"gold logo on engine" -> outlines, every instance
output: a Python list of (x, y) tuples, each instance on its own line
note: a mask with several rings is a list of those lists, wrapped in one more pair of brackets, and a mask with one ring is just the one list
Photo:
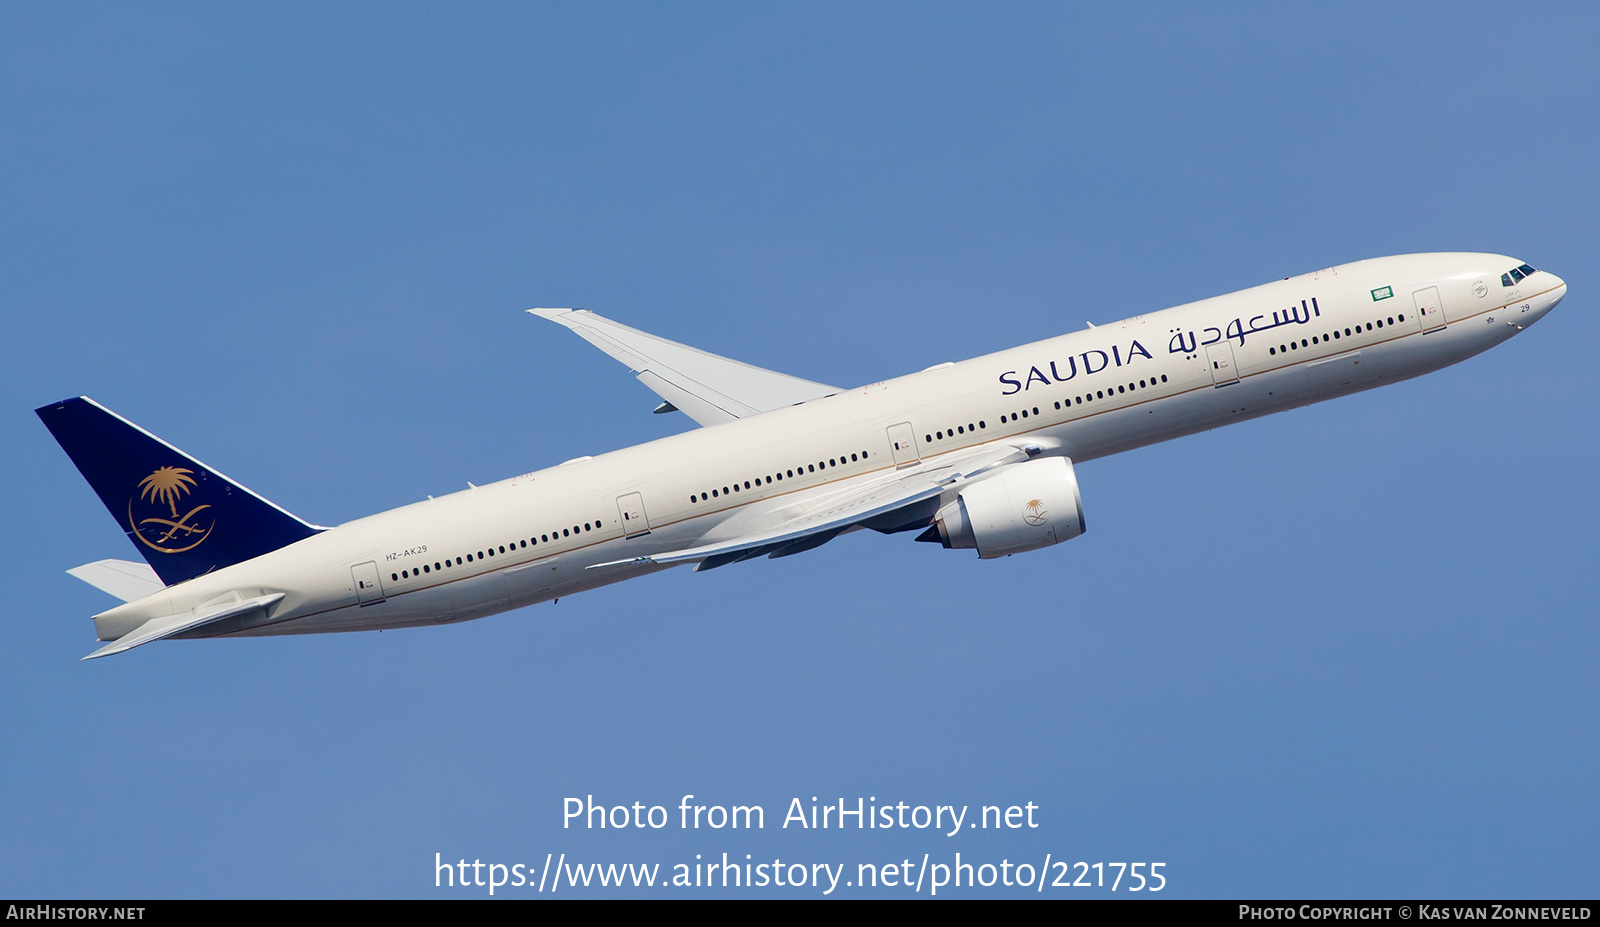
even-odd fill
[(1030, 501), (1025, 505), (1023, 515), (1024, 521), (1031, 526), (1040, 526), (1049, 519), (1042, 500), (1035, 499)]
[[(194, 548), (207, 538), (215, 526), (215, 518), (200, 514), (213, 507), (209, 504), (194, 506), (180, 516), (179, 504), (183, 497), (191, 493), (196, 484), (192, 470), (176, 467), (161, 467), (139, 482), (137, 497), (129, 497), (128, 523), (135, 536), (148, 547), (163, 553), (180, 553)], [(162, 510), (163, 505), (170, 517), (165, 517)], [(140, 512), (134, 512), (137, 503)]]

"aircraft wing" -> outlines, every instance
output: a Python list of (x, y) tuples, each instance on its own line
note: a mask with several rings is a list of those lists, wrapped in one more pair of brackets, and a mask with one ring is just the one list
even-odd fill
[(158, 640), (257, 609), (267, 608), (285, 597), (285, 593), (280, 592), (246, 599), (237, 598), (175, 615), (150, 619), (131, 632), (81, 659), (88, 660), (116, 654)]
[[(946, 490), (1000, 466), (1029, 459), (1040, 451), (1036, 444), (1003, 444), (982, 446), (839, 489), (791, 501), (775, 500), (777, 508), (749, 507), (715, 529), (697, 546), (593, 565), (589, 569), (638, 564), (670, 564), (698, 561), (697, 572), (764, 555), (774, 559), (815, 548), (853, 527), (865, 525), (886, 530), (901, 530), (897, 527), (880, 527), (893, 522), (892, 514), (939, 498)], [(906, 527), (922, 527), (923, 522)]]
[(628, 327), (584, 309), (534, 308), (526, 311), (567, 327), (605, 353), (627, 365), (640, 381), (665, 400), (656, 412), (680, 410), (701, 425), (719, 424), (839, 392), (838, 388), (746, 364)]

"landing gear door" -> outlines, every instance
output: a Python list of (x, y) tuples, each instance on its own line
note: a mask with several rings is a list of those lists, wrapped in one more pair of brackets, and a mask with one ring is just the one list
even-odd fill
[(366, 562), (352, 567), (352, 580), (361, 606), (382, 602), (385, 598), (378, 570), (375, 562)]
[(630, 538), (647, 534), (651, 531), (646, 517), (641, 494), (636, 492), (624, 495), (618, 498), (619, 513), (626, 537)]
[(1239, 378), (1231, 342), (1225, 340), (1206, 346), (1208, 363), (1215, 388), (1238, 382)]
[(900, 423), (888, 427), (887, 431), (896, 467), (902, 468), (916, 463), (921, 459), (911, 423)]
[(1428, 287), (1414, 292), (1414, 301), (1420, 321), (1422, 332), (1428, 332), (1444, 328), (1447, 322), (1437, 287)]

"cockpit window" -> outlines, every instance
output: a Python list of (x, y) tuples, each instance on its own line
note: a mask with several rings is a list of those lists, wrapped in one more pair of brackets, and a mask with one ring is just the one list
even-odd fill
[(1509, 273), (1503, 274), (1501, 278), (1503, 286), (1510, 287), (1538, 271), (1526, 263), (1516, 268), (1512, 269)]

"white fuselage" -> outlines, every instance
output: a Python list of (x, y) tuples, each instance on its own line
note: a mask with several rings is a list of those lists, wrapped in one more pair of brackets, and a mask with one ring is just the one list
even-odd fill
[[(178, 584), (95, 617), (100, 639), (113, 640), (153, 617), (174, 614), (224, 597), (286, 594), (272, 612), (212, 624), (191, 636), (258, 635), (380, 629), (472, 619), (663, 569), (654, 563), (616, 563), (664, 549), (687, 548), (761, 528), (763, 521), (819, 504), (843, 485), (893, 472), (897, 465), (990, 443), (1028, 441), (1046, 454), (1086, 460), (1427, 373), (1493, 347), (1549, 311), (1566, 293), (1562, 280), (1541, 271), (1504, 288), (1501, 275), (1521, 262), (1494, 254), (1403, 255), (1358, 262), (1049, 339), (528, 474), (353, 521), (271, 553)], [(889, 432), (905, 422), (915, 443), (896, 452)]]

